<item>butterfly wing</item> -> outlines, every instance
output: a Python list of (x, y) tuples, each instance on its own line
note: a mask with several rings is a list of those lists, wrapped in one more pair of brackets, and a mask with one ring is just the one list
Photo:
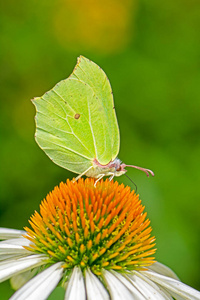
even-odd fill
[(107, 164), (116, 157), (119, 151), (119, 132), (110, 84), (106, 75), (96, 64), (83, 57), (79, 57), (74, 70), (70, 77), (60, 82), (51, 90), (39, 98), (34, 98), (33, 102), (36, 107), (36, 140), (39, 145), (44, 151), (56, 164), (73, 172), (80, 174), (87, 170), (92, 164), (95, 157), (100, 164)]

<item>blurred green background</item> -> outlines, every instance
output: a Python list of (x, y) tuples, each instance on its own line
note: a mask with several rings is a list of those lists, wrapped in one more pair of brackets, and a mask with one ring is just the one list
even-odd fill
[[(143, 0), (95, 0), (47, 1), (23, 0), (1, 3), (0, 18), (1, 32), (0, 36), (1, 94), (0, 110), (2, 130), (1, 139), (1, 179), (0, 226), (20, 229), (27, 225), (29, 216), (38, 208), (40, 202), (59, 182), (73, 177), (73, 174), (53, 164), (34, 141), (34, 108), (30, 99), (36, 96), (40, 96), (55, 85), (59, 81), (69, 76), (76, 63), (77, 56), (83, 55), (94, 61), (103, 68), (110, 80), (113, 90), (121, 137), (121, 146), (119, 158), (128, 164), (133, 164), (150, 168), (155, 172), (155, 177), (147, 179), (144, 173), (129, 168), (128, 174), (137, 185), (143, 203), (146, 207), (157, 241), (157, 249), (156, 259), (172, 268), (184, 282), (200, 290), (200, 257), (199, 253), (200, 239), (200, 83), (200, 2), (196, 0), (179, 0), (175, 1)], [(0, 286), (1, 299), (6, 300), (13, 292), (7, 281)], [(117, 180), (126, 184), (132, 185), (124, 175)]]

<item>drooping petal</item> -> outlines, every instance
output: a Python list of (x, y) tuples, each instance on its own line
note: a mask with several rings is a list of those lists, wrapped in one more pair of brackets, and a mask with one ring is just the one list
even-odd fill
[(88, 268), (85, 274), (86, 286), (87, 299), (90, 300), (109, 300), (110, 298), (108, 293), (103, 285), (97, 277), (96, 277)]
[(8, 254), (2, 254), (4, 255), (0, 255), (0, 265), (1, 263), (2, 262), (6, 262), (4, 261), (8, 260), (6, 261), (11, 260), (15, 259), (15, 260), (20, 258), (25, 257), (28, 255), (26, 254), (10, 254), (6, 255)]
[(60, 262), (53, 265), (47, 269), (40, 273), (29, 281), (10, 298), (10, 300), (33, 300), (38, 299), (43, 300), (47, 299), (47, 298), (55, 288), (59, 282), (62, 277), (63, 272), (62, 263), (63, 262)]
[(16, 259), (21, 257), (30, 255), (32, 253), (22, 247), (23, 245), (26, 246), (30, 245), (31, 242), (28, 240), (22, 237), (23, 238), (9, 239), (11, 240), (1, 241), (0, 244), (0, 262), (3, 261), (11, 259)]
[[(174, 297), (171, 299), (180, 300), (186, 300), (186, 299), (185, 297), (182, 297), (168, 290), (168, 291), (164, 288), (162, 287), (158, 284), (156, 285), (160, 287), (160, 288), (164, 293), (165, 294), (169, 296), (170, 297)], [(189, 299), (187, 297), (187, 300)]]
[(200, 292), (185, 284), (181, 282), (170, 277), (165, 276), (152, 271), (143, 271), (143, 274), (169, 291), (178, 295), (184, 299), (195, 300), (199, 300), (200, 298)]
[(162, 275), (163, 275), (173, 278), (177, 280), (179, 280), (178, 276), (175, 273), (175, 272), (170, 269), (170, 268), (163, 264), (159, 262), (156, 262), (154, 263), (150, 266), (147, 268), (153, 271)]
[(141, 274), (144, 272), (135, 272), (137, 271), (133, 272), (136, 274), (132, 275), (128, 275), (129, 279), (130, 279), (132, 284), (138, 289), (143, 296), (150, 300), (173, 300), (173, 298), (167, 293), (163, 292), (163, 290), (156, 284), (152, 281), (150, 280), (146, 277)]
[[(110, 271), (104, 270), (103, 273), (104, 278), (106, 282), (108, 289), (110, 293), (111, 297), (112, 300), (120, 300), (124, 299), (128, 300), (132, 300), (134, 299), (132, 294), (128, 288), (124, 285), (121, 280), (120, 280), (113, 274)], [(144, 298), (134, 298), (137, 299), (146, 299)]]
[(19, 230), (7, 228), (2, 228), (1, 226), (0, 231), (0, 240), (6, 239), (10, 239), (19, 237), (23, 237), (21, 236), (27, 233), (26, 232), (22, 230)]
[(19, 237), (15, 238), (9, 239), (2, 241), (0, 241), (0, 245), (4, 244), (19, 245), (24, 246), (28, 246), (32, 243), (29, 240), (23, 237)]
[(86, 294), (84, 280), (82, 272), (80, 268), (75, 266), (71, 276), (71, 277), (68, 283), (67, 288), (65, 295), (65, 300), (76, 300), (74, 299), (81, 300), (85, 300), (86, 298)]
[(46, 263), (46, 256), (39, 254), (37, 255), (32, 255), (24, 257), (17, 259), (13, 259), (1, 262), (0, 263), (0, 282), (1, 282), (17, 274), (28, 270), (38, 266), (42, 265)]
[(16, 244), (6, 243), (6, 240), (5, 242), (0, 244), (0, 256), (3, 255), (10, 254), (14, 254), (18, 255), (21, 254), (25, 254), (30, 255), (31, 253), (31, 252), (27, 250), (20, 245)]
[(21, 257), (21, 258), (28, 255), (32, 254), (31, 252), (23, 248), (23, 246), (29, 246), (31, 242), (23, 237), (20, 238), (10, 239), (4, 241), (0, 241), (0, 262), (3, 261), (11, 259), (15, 259), (15, 260)]
[(132, 295), (133, 299), (140, 300), (145, 300), (146, 298), (146, 297), (142, 295), (142, 293), (138, 290), (137, 289), (132, 283), (128, 276), (121, 274), (117, 273), (119, 272), (112, 271), (112, 272), (120, 281), (122, 283), (128, 288)]

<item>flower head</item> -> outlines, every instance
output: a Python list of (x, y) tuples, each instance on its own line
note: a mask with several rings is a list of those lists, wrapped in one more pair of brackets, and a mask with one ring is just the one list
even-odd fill
[(11, 278), (12, 285), (16, 288), (22, 287), (10, 299), (38, 299), (46, 299), (59, 282), (66, 290), (65, 299), (103, 299), (156, 299), (152, 296), (157, 294), (157, 299), (172, 299), (171, 296), (193, 295), (195, 300), (196, 294), (199, 298), (200, 293), (181, 283), (173, 272), (163, 265), (154, 262), (155, 244), (155, 238), (151, 236), (150, 221), (146, 218), (146, 214), (139, 198), (130, 188), (108, 180), (99, 182), (94, 187), (94, 179), (87, 178), (86, 180), (81, 179), (77, 182), (67, 180), (66, 184), (62, 183), (51, 192), (42, 202), (40, 206), (40, 215), (37, 211), (30, 219), (32, 229), (25, 227), (26, 232), (4, 229), (0, 230), (0, 238), (8, 240), (0, 242), (0, 281)]
[(69, 274), (75, 266), (79, 266), (83, 273), (87, 267), (97, 276), (102, 276), (102, 269), (111, 270), (139, 270), (145, 266), (151, 265), (154, 261), (152, 256), (155, 251), (153, 242), (155, 238), (150, 236), (151, 228), (149, 225), (150, 221), (146, 217), (146, 213), (143, 213), (144, 207), (136, 194), (127, 187), (116, 182), (104, 181), (103, 180), (94, 187), (94, 179), (79, 179), (78, 183), (67, 180), (67, 184), (62, 183), (51, 192), (41, 204), (40, 209), (40, 215), (36, 212), (31, 218), (30, 223), (33, 229), (25, 228), (28, 233), (28, 237), (32, 243), (27, 249), (36, 253), (43, 253), (49, 256), (50, 263), (64, 261), (63, 267)]

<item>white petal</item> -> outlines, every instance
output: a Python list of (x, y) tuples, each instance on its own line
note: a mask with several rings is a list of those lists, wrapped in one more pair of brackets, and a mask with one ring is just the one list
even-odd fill
[(138, 290), (133, 284), (130, 278), (124, 274), (125, 275), (120, 274), (116, 272), (112, 271), (117, 278), (128, 288), (133, 296), (133, 299), (138, 300), (143, 300), (148, 299), (139, 291)]
[(163, 275), (179, 280), (178, 276), (173, 272), (170, 268), (163, 264), (158, 262), (153, 263), (150, 267), (147, 268), (153, 271), (162, 275)]
[(143, 274), (155, 282), (159, 284), (163, 287), (172, 292), (184, 298), (184, 299), (195, 300), (195, 299), (198, 300), (200, 299), (200, 292), (181, 282), (172, 278), (162, 275), (159, 274), (152, 271), (142, 271)]
[(86, 283), (86, 287), (87, 299), (90, 300), (109, 300), (110, 298), (108, 293), (103, 285), (97, 277), (88, 269), (86, 272), (85, 277)]
[(33, 253), (23, 248), (22, 246), (28, 246), (32, 243), (30, 241), (23, 237), (19, 238), (11, 239), (4, 241), (0, 241), (0, 261), (11, 259), (15, 259), (32, 254)]
[(13, 229), (7, 228), (2, 228), (1, 226), (0, 231), (0, 239), (10, 239), (18, 237), (20, 237), (25, 234), (26, 234), (26, 231)]
[(5, 244), (19, 245), (24, 246), (29, 246), (31, 243), (29, 240), (23, 237), (18, 238), (8, 239), (5, 241), (0, 241), (0, 245)]
[(45, 263), (46, 261), (46, 257), (43, 255), (39, 254), (37, 255), (33, 255), (24, 257), (17, 259), (13, 259), (2, 262), (0, 262), (0, 282), (1, 282), (17, 274), (28, 270), (33, 268), (34, 267), (39, 266)]
[(30, 255), (31, 253), (31, 252), (27, 250), (20, 245), (15, 245), (4, 242), (0, 244), (0, 257), (1, 255), (10, 254), (25, 254)]
[(86, 294), (84, 282), (83, 275), (81, 269), (78, 267), (74, 267), (74, 269), (71, 276), (67, 286), (67, 289), (65, 295), (65, 300), (76, 300), (74, 299), (81, 300), (85, 300), (86, 298)]
[(163, 292), (171, 297), (173, 297), (173, 299), (180, 300), (184, 300), (187, 298), (183, 297), (182, 297), (170, 291), (170, 293), (169, 295), (169, 290), (168, 292), (165, 288), (161, 287), (158, 283), (157, 285), (161, 288), (159, 289), (162, 289)]
[(142, 275), (142, 272), (135, 272), (137, 271), (133, 272), (136, 274), (132, 275), (128, 275), (132, 283), (141, 293), (146, 299), (157, 300), (173, 300), (173, 299), (168, 293), (164, 293), (162, 289), (156, 284), (150, 280), (146, 277)]
[(134, 299), (133, 296), (127, 287), (115, 276), (110, 272), (104, 269), (103, 274), (110, 293), (111, 297), (112, 300), (123, 300), (121, 299), (128, 300), (132, 300)]
[(37, 267), (33, 269), (27, 271), (14, 276), (10, 279), (10, 283), (12, 287), (14, 290), (18, 290), (20, 288), (33, 277), (38, 273), (39, 269), (39, 266), (37, 269)]
[(8, 260), (15, 259), (15, 260), (19, 258), (25, 257), (28, 255), (26, 254), (21, 255), (23, 254), (18, 255), (20, 254), (8, 254), (10, 255), (4, 254), (6, 255), (0, 255), (0, 265), (2, 261)]
[(43, 300), (47, 299), (47, 298), (57, 285), (62, 277), (63, 272), (63, 268), (61, 267), (62, 263), (60, 262), (53, 265), (47, 269), (40, 273), (28, 282), (9, 299), (12, 300), (35, 300), (40, 299), (38, 300)]

